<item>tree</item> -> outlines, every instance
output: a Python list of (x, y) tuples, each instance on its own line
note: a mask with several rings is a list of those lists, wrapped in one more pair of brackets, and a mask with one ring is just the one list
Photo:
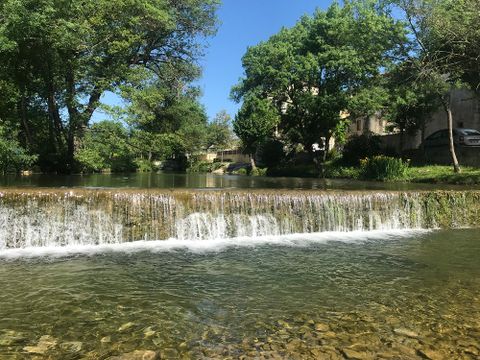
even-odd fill
[(233, 138), (232, 127), (232, 120), (230, 115), (224, 110), (223, 110), (216, 114), (215, 118), (208, 124), (207, 129), (207, 148), (214, 148), (218, 150), (223, 150), (230, 146)]
[(252, 170), (256, 168), (254, 157), (258, 146), (267, 138), (272, 135), (275, 128), (279, 121), (279, 117), (277, 112), (270, 100), (250, 96), (245, 99), (243, 104), (237, 115), (233, 124), (234, 133), (241, 139), (245, 152), (250, 155)]
[[(336, 2), (326, 11), (317, 10), (313, 16), (304, 16), (292, 29), (284, 29), (267, 41), (249, 49), (242, 60), (246, 76), (232, 91), (233, 97), (239, 100), (252, 93), (264, 99), (270, 99), (281, 115), (280, 130), (291, 142), (302, 144), (307, 151), (311, 151), (313, 143), (327, 143), (343, 120), (342, 114), (368, 93), (377, 95), (378, 79), (386, 69), (405, 55), (403, 45), (406, 40), (406, 33), (403, 24), (392, 17), (387, 8), (382, 6), (376, 1), (346, 1), (342, 7)], [(362, 111), (372, 112), (381, 107), (383, 97), (371, 96), (369, 106)]]
[(193, 65), (201, 53), (197, 40), (201, 36), (211, 35), (215, 27), (215, 12), (218, 0), (87, 0), (83, 1), (45, 0), (4, 0), (0, 4), (0, 80), (10, 84), (14, 90), (19, 122), (27, 139), (34, 126), (30, 117), (31, 109), (39, 104), (44, 112), (43, 121), (40, 125), (45, 130), (56, 153), (61, 154), (66, 171), (73, 171), (75, 150), (105, 91), (118, 91), (123, 84), (135, 89), (138, 84), (156, 80), (174, 87), (183, 79), (195, 77), (198, 72)]
[(23, 170), (25, 170), (31, 167), (35, 161), (37, 157), (28, 153), (18, 142), (15, 138), (7, 135), (7, 131), (2, 127), (0, 125), (0, 173), (5, 174), (9, 172), (15, 172), (17, 173)]
[(113, 121), (102, 121), (91, 126), (86, 132), (85, 138), (76, 154), (76, 160), (80, 163), (82, 171), (88, 171), (98, 172), (104, 170), (120, 171), (124, 172), (134, 169), (133, 159), (134, 155), (133, 149), (129, 142), (129, 135), (127, 130), (121, 123)]
[[(437, 97), (445, 111), (447, 120), (447, 125), (449, 136), (449, 148), (454, 172), (459, 173), (461, 170), (455, 149), (453, 135), (453, 114), (451, 104), (451, 91), (461, 85), (463, 71), (458, 70), (462, 68), (451, 62), (453, 58), (445, 52), (444, 44), (439, 41), (439, 27), (433, 26), (440, 20), (438, 17), (439, 11), (445, 4), (453, 2), (446, 0), (425, 0), (421, 1), (409, 0), (397, 0), (392, 1), (404, 11), (405, 17), (409, 23), (413, 41), (412, 42), (413, 46), (411, 50), (412, 57), (411, 62), (416, 66), (418, 74), (418, 81), (430, 84), (430, 88), (435, 90)], [(459, 18), (454, 21), (461, 21)]]
[(392, 70), (386, 78), (386, 87), (389, 91), (390, 95), (388, 99), (388, 104), (385, 108), (384, 114), (391, 124), (392, 124), (400, 130), (400, 152), (403, 153), (405, 133), (414, 134), (418, 131), (421, 131), (422, 147), (425, 139), (425, 128), (429, 117), (440, 105), (438, 94), (441, 90), (438, 83), (421, 81), (421, 77), (415, 64), (409, 61), (405, 61)]

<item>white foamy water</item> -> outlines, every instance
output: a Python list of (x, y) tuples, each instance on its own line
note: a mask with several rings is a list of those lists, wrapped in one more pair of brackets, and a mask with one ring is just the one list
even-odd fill
[(143, 252), (157, 253), (175, 251), (186, 251), (196, 253), (212, 253), (224, 251), (233, 248), (244, 248), (264, 246), (280, 246), (295, 247), (310, 246), (314, 244), (324, 244), (330, 242), (359, 243), (369, 241), (387, 241), (424, 235), (429, 230), (413, 230), (371, 231), (336, 232), (329, 232), (305, 234), (295, 234), (275, 236), (242, 237), (206, 240), (183, 240), (175, 239), (151, 241), (139, 241), (116, 244), (92, 245), (72, 245), (61, 247), (36, 247), (4, 250), (0, 251), (0, 259), (36, 258), (47, 257), (65, 257), (81, 255), (89, 256), (108, 253), (118, 253), (131, 254)]

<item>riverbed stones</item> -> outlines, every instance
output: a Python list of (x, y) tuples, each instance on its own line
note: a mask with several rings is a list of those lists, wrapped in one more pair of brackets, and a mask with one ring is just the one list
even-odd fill
[(100, 342), (103, 343), (109, 343), (113, 340), (111, 340), (111, 336), (106, 336), (102, 338), (101, 338)]
[(319, 332), (326, 332), (330, 330), (330, 327), (326, 324), (320, 323), (316, 323), (315, 326), (315, 330)]
[(64, 351), (68, 352), (72, 352), (76, 353), (81, 351), (83, 346), (83, 343), (78, 341), (72, 341), (70, 342), (65, 342), (61, 344), (60, 343), (60, 348)]
[(375, 358), (370, 354), (362, 351), (358, 351), (350, 348), (345, 348), (341, 350), (343, 351), (342, 352), (345, 357), (350, 360), (372, 360)]
[(1, 334), (0, 335), (0, 346), (11, 346), (16, 345), (25, 341), (27, 339), (26, 338), (22, 333), (14, 331), (15, 330), (6, 330)]
[(26, 346), (22, 349), (26, 352), (34, 354), (40, 354), (42, 355), (55, 348), (56, 347), (58, 342), (57, 339), (49, 335), (43, 335), (39, 340), (36, 346)]
[(397, 328), (393, 330), (396, 335), (405, 336), (405, 337), (414, 338), (418, 338), (419, 336), (419, 334), (411, 330), (404, 328)]
[(135, 351), (117, 356), (114, 356), (107, 359), (109, 360), (156, 360), (160, 359), (159, 355), (157, 352), (150, 350), (135, 350)]
[(136, 325), (132, 322), (127, 322), (129, 323), (126, 323), (120, 326), (118, 329), (119, 332), (124, 332), (134, 327)]

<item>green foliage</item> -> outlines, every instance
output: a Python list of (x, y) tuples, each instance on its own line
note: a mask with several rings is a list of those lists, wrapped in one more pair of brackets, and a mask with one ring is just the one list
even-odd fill
[(381, 141), (379, 137), (369, 133), (365, 134), (352, 136), (345, 145), (343, 151), (342, 162), (347, 165), (359, 165), (362, 159), (369, 158), (378, 155), (382, 153), (381, 148)]
[(231, 147), (233, 140), (232, 118), (225, 110), (221, 110), (215, 117), (207, 126), (206, 145), (207, 149), (223, 150)]
[(375, 156), (371, 158), (367, 158), (361, 161), (360, 175), (363, 179), (382, 181), (402, 180), (406, 179), (408, 174), (409, 162), (405, 162), (401, 159), (381, 155), (379, 156)]
[(260, 168), (256, 167), (252, 169), (250, 173), (250, 176), (254, 176), (259, 177), (266, 176), (268, 171), (268, 169), (266, 168)]
[[(0, 86), (2, 96), (8, 92), (8, 101), (0, 100), (0, 118), (6, 119), (21, 130), (20, 136), (31, 149), (42, 149), (40, 164), (48, 157), (60, 159), (54, 165), (64, 171), (74, 171), (74, 153), (93, 114), (98, 107), (103, 94), (108, 91), (119, 93), (129, 101), (139, 93), (151, 103), (159, 103), (175, 94), (200, 74), (196, 62), (202, 52), (198, 39), (214, 34), (216, 23), (215, 11), (218, 5), (218, 0), (143, 0), (139, 1), (121, 0), (76, 0), (68, 1), (48, 0), (5, 0), (0, 3)], [(153, 82), (163, 91), (152, 93), (143, 90)], [(84, 158), (93, 163), (99, 162), (93, 155), (83, 154)]]
[(286, 155), (284, 149), (284, 144), (278, 140), (272, 139), (267, 139), (259, 144), (257, 150), (256, 155), (258, 162), (260, 166), (269, 167), (273, 167), (279, 165), (284, 159)]
[(76, 155), (76, 159), (80, 164), (82, 171), (91, 172), (96, 172), (108, 170), (119, 172), (131, 171), (135, 169), (134, 156), (132, 149), (129, 143), (129, 135), (125, 127), (120, 123), (112, 121), (104, 121), (95, 124), (89, 129), (88, 129), (81, 146)]
[(31, 168), (37, 159), (39, 157), (30, 154), (23, 148), (20, 145), (16, 140), (8, 137), (4, 129), (0, 126), (0, 173), (4, 174), (6, 173), (13, 172), (17, 173), (23, 170), (27, 170)]
[(198, 173), (210, 173), (220, 169), (226, 166), (226, 164), (221, 162), (198, 161), (197, 161), (194, 161), (187, 170), (189, 171), (187, 172)]
[(253, 96), (271, 101), (281, 118), (279, 128), (283, 136), (293, 143), (299, 143), (310, 150), (313, 143), (322, 143), (321, 138), (329, 139), (343, 127), (338, 124), (344, 121), (342, 114), (347, 110), (360, 114), (370, 114), (382, 108), (385, 102), (387, 92), (379, 85), (383, 72), (393, 64), (394, 60), (406, 57), (406, 52), (402, 44), (406, 42), (406, 30), (403, 23), (394, 19), (383, 5), (377, 1), (350, 1), (341, 6), (336, 2), (326, 11), (319, 10), (312, 16), (304, 16), (293, 28), (284, 29), (268, 40), (248, 49), (243, 59), (245, 77), (232, 89), (232, 97), (238, 101)]
[(233, 124), (233, 128), (236, 135), (240, 138), (247, 153), (254, 154), (257, 148), (267, 137), (271, 135), (279, 120), (278, 114), (272, 104), (268, 99), (263, 99), (251, 96), (246, 98), (240, 110), (237, 115)]

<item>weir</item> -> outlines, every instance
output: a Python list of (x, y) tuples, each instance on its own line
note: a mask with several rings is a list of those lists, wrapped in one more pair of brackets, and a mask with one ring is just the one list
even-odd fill
[(271, 236), (303, 233), (422, 229), (471, 227), (480, 226), (480, 191), (355, 192), (335, 191), (248, 191), (243, 190), (225, 191), (162, 191), (108, 190), (41, 190), (9, 189), (0, 191), (0, 250), (46, 247), (117, 244), (142, 240), (161, 240), (172, 239), (197, 241), (241, 237)]

